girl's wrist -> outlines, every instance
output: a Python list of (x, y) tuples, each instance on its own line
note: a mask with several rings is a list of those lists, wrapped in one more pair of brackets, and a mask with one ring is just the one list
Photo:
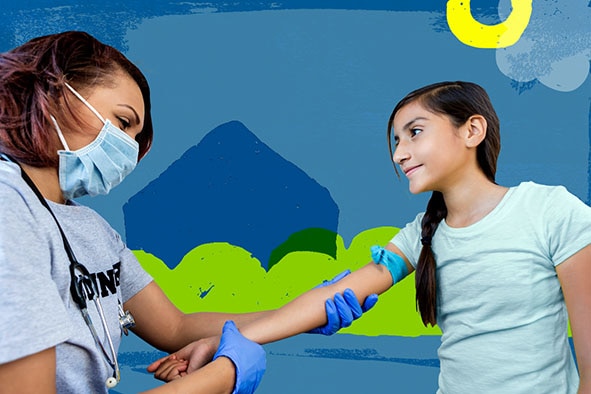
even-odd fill
[(236, 371), (235, 366), (231, 359), (225, 356), (221, 356), (211, 362), (211, 366), (215, 368), (216, 374), (221, 378), (221, 381), (225, 382), (224, 385), (223, 390), (227, 390), (228, 393), (232, 393), (234, 390), (236, 382)]

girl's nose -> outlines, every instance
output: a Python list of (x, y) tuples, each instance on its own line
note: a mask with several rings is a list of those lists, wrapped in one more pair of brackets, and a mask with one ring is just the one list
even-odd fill
[(393, 156), (393, 161), (397, 164), (401, 164), (409, 158), (409, 154), (408, 151), (402, 142), (403, 141), (400, 141), (394, 151)]

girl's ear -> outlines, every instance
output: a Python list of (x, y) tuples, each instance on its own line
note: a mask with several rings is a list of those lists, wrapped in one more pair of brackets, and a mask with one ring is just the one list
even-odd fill
[(467, 131), (464, 135), (466, 144), (467, 147), (474, 148), (478, 146), (484, 139), (486, 137), (487, 123), (486, 119), (481, 115), (474, 115), (469, 118), (465, 124)]

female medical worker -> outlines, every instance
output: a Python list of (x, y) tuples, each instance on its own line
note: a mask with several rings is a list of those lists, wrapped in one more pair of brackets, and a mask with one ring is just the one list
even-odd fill
[[(225, 392), (250, 393), (257, 387), (265, 369), (265, 352), (259, 345), (244, 338), (236, 328), (262, 317), (265, 313), (237, 314), (206, 313), (184, 314), (173, 305), (124, 244), (118, 234), (94, 211), (72, 200), (85, 195), (106, 194), (129, 174), (151, 146), (152, 134), (149, 87), (144, 76), (124, 55), (83, 32), (65, 32), (34, 39), (0, 56), (0, 224), (0, 369), (0, 393), (105, 393), (120, 380), (119, 367), (116, 356), (121, 336), (128, 328), (156, 348), (171, 352), (199, 338), (222, 334), (219, 348), (212, 363), (186, 377), (154, 389), (153, 393), (192, 392), (221, 393)], [(343, 298), (339, 293), (336, 302), (326, 301), (329, 324), (315, 331), (329, 334), (348, 324), (376, 301), (376, 295), (362, 308), (354, 297)], [(97, 278), (110, 278), (108, 287)]]

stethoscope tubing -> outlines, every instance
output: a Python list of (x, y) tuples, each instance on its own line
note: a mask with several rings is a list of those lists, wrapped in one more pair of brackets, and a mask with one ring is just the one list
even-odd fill
[[(2, 154), (1, 159), (5, 157), (19, 166), (23, 178), (36, 195), (42, 204), (49, 212), (53, 218), (60, 232), (63, 242), (65, 251), (70, 262), (70, 292), (74, 302), (76, 303), (80, 310), (84, 320), (89, 329), (96, 344), (101, 350), (104, 356), (105, 361), (113, 370), (113, 375), (106, 382), (107, 387), (112, 388), (120, 381), (120, 370), (117, 357), (111, 335), (98, 293), (98, 292), (90, 278), (90, 274), (86, 267), (77, 260), (73, 251), (61, 226), (55, 215), (47, 202), (31, 179), (22, 168), (19, 163), (6, 154)], [(84, 280), (92, 284), (95, 296), (92, 299), (98, 312), (101, 323), (106, 335), (108, 346), (112, 356), (112, 360), (108, 355), (106, 350), (99, 338), (87, 308), (86, 298), (86, 294), (84, 290)], [(75, 271), (79, 271), (81, 275), (77, 276)], [(122, 309), (119, 302), (119, 308)]]

